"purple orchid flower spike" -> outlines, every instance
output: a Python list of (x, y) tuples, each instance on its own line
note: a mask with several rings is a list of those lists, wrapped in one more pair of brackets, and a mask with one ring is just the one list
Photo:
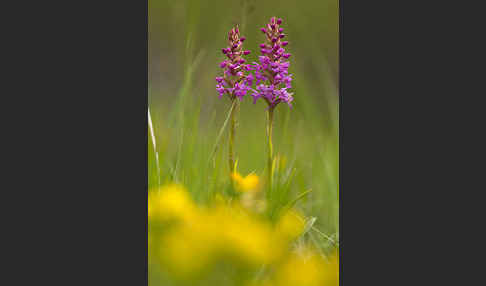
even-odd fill
[(266, 35), (266, 42), (259, 45), (262, 56), (259, 57), (259, 63), (255, 62), (249, 67), (255, 71), (256, 88), (251, 95), (255, 102), (262, 97), (265, 100), (271, 109), (275, 108), (279, 102), (286, 102), (291, 108), (293, 99), (292, 94), (287, 91), (291, 87), (292, 75), (288, 72), (290, 53), (286, 53), (285, 48), (290, 42), (282, 40), (285, 36), (281, 27), (282, 19), (277, 19), (273, 16), (269, 22), (261, 31)]
[(228, 47), (222, 49), (222, 53), (227, 57), (224, 61), (220, 63), (220, 67), (225, 70), (223, 72), (223, 77), (216, 77), (215, 80), (217, 81), (216, 90), (218, 91), (220, 99), (224, 94), (228, 95), (231, 99), (238, 98), (241, 100), (251, 88), (250, 87), (254, 81), (250, 80), (254, 77), (249, 77), (244, 73), (249, 70), (245, 64), (244, 56), (248, 55), (250, 51), (242, 49), (242, 44), (245, 40), (245, 37), (240, 37), (240, 32), (238, 26), (236, 26), (228, 33)]

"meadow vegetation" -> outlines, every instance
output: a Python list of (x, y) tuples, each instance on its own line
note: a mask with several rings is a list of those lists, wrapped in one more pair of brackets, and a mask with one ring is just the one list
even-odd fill
[[(171, 1), (149, 0), (149, 64), (148, 209), (149, 285), (262, 285), (273, 286), (338, 285), (339, 225), (339, 124), (337, 52), (338, 18), (337, 1), (308, 1), (307, 5), (299, 5), (298, 1), (208, 1)], [(237, 24), (245, 38), (244, 49), (252, 52), (244, 56), (247, 63), (259, 62), (260, 44), (266, 39), (260, 30), (272, 16), (284, 18), (287, 51), (292, 54), (288, 70), (292, 75), (292, 108), (283, 103), (273, 110), (273, 151), (270, 165), (267, 130), (268, 102), (261, 100), (254, 102), (249, 92), (241, 101), (219, 96), (214, 78), (221, 75), (219, 64), (225, 57), (220, 48), (227, 45), (228, 31)], [(236, 105), (237, 101), (234, 140), (231, 144), (232, 115)], [(229, 165), (229, 155), (235, 156)], [(269, 173), (273, 179), (269, 185)]]

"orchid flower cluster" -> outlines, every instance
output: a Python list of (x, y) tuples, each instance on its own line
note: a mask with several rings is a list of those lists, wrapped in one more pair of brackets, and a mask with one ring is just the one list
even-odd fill
[(243, 56), (250, 54), (250, 51), (242, 49), (242, 44), (245, 40), (245, 37), (240, 37), (240, 32), (238, 26), (236, 26), (228, 33), (228, 40), (229, 44), (227, 48), (223, 48), (222, 51), (227, 57), (224, 61), (220, 63), (220, 67), (224, 69), (224, 77), (216, 77), (217, 84), (216, 88), (219, 93), (220, 99), (225, 93), (233, 99), (237, 97), (241, 100), (247, 93), (253, 83), (253, 77), (250, 75), (248, 76), (244, 74), (243, 70), (246, 69), (245, 60)]
[(285, 36), (281, 27), (282, 19), (277, 19), (273, 16), (265, 28), (260, 28), (266, 37), (266, 42), (260, 45), (262, 56), (259, 56), (259, 63), (255, 63), (250, 68), (255, 71), (256, 85), (256, 90), (252, 95), (255, 103), (259, 98), (263, 98), (272, 109), (280, 102), (286, 102), (290, 107), (293, 99), (292, 94), (286, 90), (291, 87), (292, 75), (288, 74), (289, 61), (285, 61), (292, 55), (285, 51), (284, 47), (288, 45), (288, 41), (281, 41)]

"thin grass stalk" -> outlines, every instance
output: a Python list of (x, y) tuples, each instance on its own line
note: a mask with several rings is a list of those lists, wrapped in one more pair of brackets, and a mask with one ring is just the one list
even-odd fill
[(155, 136), (152, 121), (149, 107), (148, 110), (148, 121), (149, 129), (151, 136), (152, 143), (155, 156), (156, 167), (157, 173), (157, 179), (158, 185), (160, 188), (161, 182), (161, 176), (159, 158), (157, 149)]

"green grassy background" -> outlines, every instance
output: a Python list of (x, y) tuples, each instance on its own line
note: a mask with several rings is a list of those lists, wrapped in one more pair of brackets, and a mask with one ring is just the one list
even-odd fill
[[(281, 17), (289, 45), (287, 50), (292, 53), (290, 71), (294, 75), (293, 88), (294, 96), (293, 109), (281, 103), (275, 111), (274, 140), (274, 152), (286, 158), (286, 166), (278, 174), (284, 182), (290, 173), (294, 173), (288, 187), (278, 186), (268, 198), (270, 205), (281, 205), (295, 198), (304, 191), (311, 189), (311, 193), (297, 203), (297, 207), (308, 217), (316, 217), (315, 230), (310, 232), (307, 239), (326, 249), (330, 243), (320, 232), (338, 240), (339, 210), (338, 194), (339, 186), (339, 166), (338, 29), (338, 0), (302, 1), (211, 1), (149, 0), (149, 108), (152, 116), (160, 165), (161, 182), (177, 181), (183, 183), (197, 202), (205, 204), (214, 194), (228, 189), (228, 173), (227, 152), (228, 130), (224, 132), (214, 160), (209, 158), (230, 106), (230, 101), (226, 98), (218, 99), (214, 77), (222, 73), (217, 64), (224, 59), (221, 49), (226, 46), (227, 33), (235, 23), (239, 23), (242, 35), (246, 37), (244, 48), (253, 51), (247, 58), (250, 63), (256, 60), (259, 54), (258, 44), (263, 42), (264, 36), (259, 30), (272, 16)], [(238, 169), (243, 176), (252, 171), (264, 177), (266, 164), (266, 106), (263, 100), (254, 105), (248, 95), (241, 104), (239, 122), (236, 136), (236, 149), (238, 160)], [(156, 188), (159, 180), (152, 141), (148, 138), (149, 190)]]

